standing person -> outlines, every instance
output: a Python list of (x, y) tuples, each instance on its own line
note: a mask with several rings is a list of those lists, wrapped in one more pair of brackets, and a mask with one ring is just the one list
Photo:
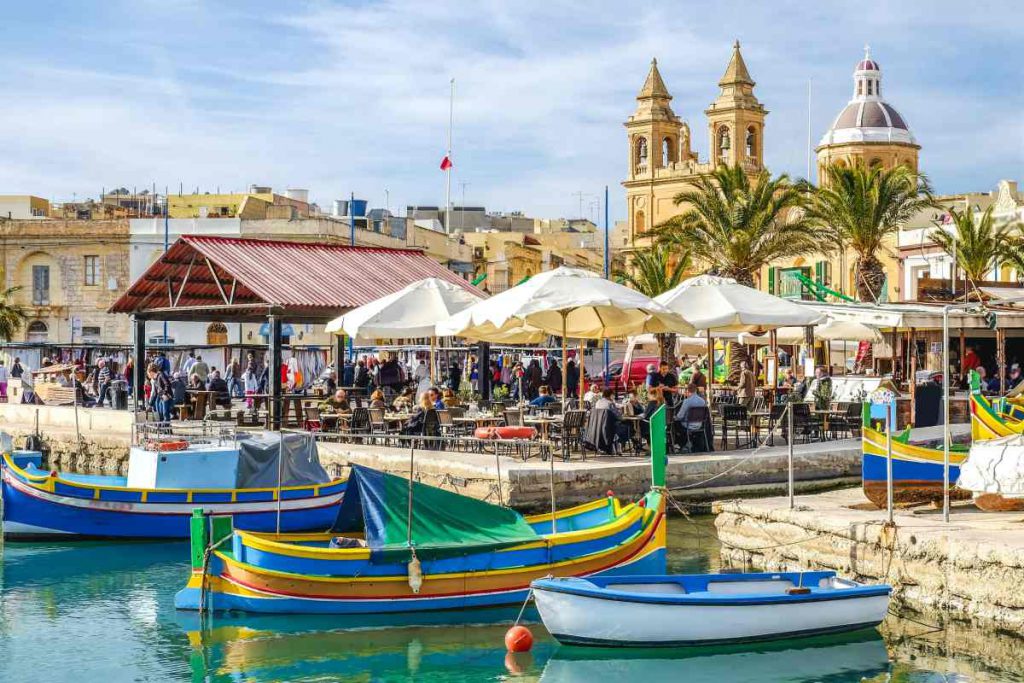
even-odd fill
[(557, 361), (551, 359), (546, 378), (546, 384), (551, 394), (560, 394), (562, 390), (562, 373)]
[(830, 408), (833, 394), (832, 381), (825, 366), (818, 366), (815, 370), (815, 377), (817, 381), (813, 393), (814, 402), (816, 410), (826, 410)]
[(23, 374), (24, 370), (18, 357), (15, 357), (13, 364), (10, 370), (10, 378), (21, 378)]
[(364, 390), (369, 386), (370, 380), (370, 374), (366, 366), (366, 361), (362, 359), (357, 361), (353, 378), (353, 386)]
[[(97, 371), (96, 381), (98, 388), (98, 396), (97, 407), (102, 407), (112, 383), (112, 378), (110, 369), (105, 359), (99, 359), (97, 363), (98, 368)], [(113, 399), (110, 406), (113, 407)]]
[(449, 387), (455, 392), (459, 391), (461, 383), (462, 371), (457, 361), (453, 361), (449, 369)]
[(0, 402), (7, 403), (7, 392), (9, 372), (6, 366), (4, 360), (0, 359)]
[(747, 361), (741, 361), (739, 383), (736, 395), (739, 404), (749, 407), (753, 400), (756, 394), (756, 379)]
[(204, 384), (207, 382), (210, 372), (209, 365), (203, 360), (201, 355), (196, 355), (195, 360), (193, 364), (189, 375), (194, 374), (198, 375), (200, 379)]
[(129, 357), (126, 362), (124, 368), (123, 378), (127, 386), (129, 396), (133, 395), (132, 391), (134, 384), (134, 358)]
[(187, 378), (191, 375), (192, 369), (197, 361), (195, 352), (194, 350), (190, 350), (180, 369), (182, 376)]
[(227, 382), (229, 395), (232, 397), (242, 397), (243, 391), (241, 381), (241, 366), (237, 358), (233, 356), (227, 370)]
[(479, 365), (475, 356), (471, 356), (470, 361), (470, 379), (472, 388), (474, 392), (479, 392)]
[(160, 351), (158, 354), (157, 359), (159, 366), (159, 371), (163, 373), (165, 376), (169, 377), (171, 370), (171, 364), (164, 351)]
[(575, 360), (569, 359), (566, 365), (566, 393), (568, 397), (575, 398), (578, 396), (579, 379), (579, 371), (577, 366)]
[[(245, 397), (250, 397), (254, 394), (259, 393), (259, 385), (260, 383), (259, 372), (256, 367), (254, 358), (251, 363), (247, 363), (246, 369), (243, 373), (242, 378), (243, 389)], [(246, 404), (247, 408), (251, 409), (253, 405), (253, 398), (246, 398)]]
[(690, 379), (690, 383), (694, 385), (699, 395), (706, 396), (707, 392), (707, 378), (702, 371), (697, 360), (692, 363), (692, 373)]
[(429, 390), (431, 386), (429, 370), (425, 362), (422, 358), (414, 371), (413, 376), (417, 384), (417, 396)]
[(531, 400), (539, 395), (539, 388), (543, 383), (543, 372), (538, 359), (534, 358), (530, 362), (527, 368), (526, 373), (525, 382), (526, 386), (527, 400)]
[(169, 379), (161, 370), (161, 364), (157, 361), (150, 365), (147, 373), (151, 387), (150, 394), (150, 405), (156, 414), (159, 422), (170, 422), (172, 417), (174, 402)]

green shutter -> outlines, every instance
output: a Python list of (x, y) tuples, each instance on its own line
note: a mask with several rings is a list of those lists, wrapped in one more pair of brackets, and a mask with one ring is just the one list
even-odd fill
[(776, 287), (777, 283), (777, 278), (776, 274), (777, 268), (773, 266), (769, 267), (768, 274), (768, 290), (770, 294), (777, 295)]
[(820, 285), (824, 284), (824, 280), (825, 262), (821, 261), (815, 262), (815, 274), (814, 279), (816, 283)]

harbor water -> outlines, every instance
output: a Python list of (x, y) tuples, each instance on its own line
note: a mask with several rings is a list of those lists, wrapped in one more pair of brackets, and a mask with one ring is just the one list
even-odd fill
[[(333, 617), (216, 615), (202, 628), (197, 614), (174, 611), (173, 594), (184, 584), (188, 571), (188, 548), (185, 543), (85, 544), (7, 544), (2, 550), (0, 582), (0, 682), (216, 681), (235, 682), (294, 681), (608, 681), (771, 681), (796, 683), (854, 681), (1024, 681), (1024, 660), (1014, 654), (1024, 642), (1013, 635), (981, 633), (965, 625), (944, 624), (934, 615), (904, 615), (888, 618), (882, 629), (825, 638), (756, 645), (635, 652), (558, 647), (538, 622), (529, 624), (537, 640), (531, 654), (506, 655), (502, 637), (518, 611), (474, 612), (445, 617), (445, 623)], [(719, 550), (711, 518), (671, 518), (669, 532), (669, 571), (695, 573), (720, 570)]]

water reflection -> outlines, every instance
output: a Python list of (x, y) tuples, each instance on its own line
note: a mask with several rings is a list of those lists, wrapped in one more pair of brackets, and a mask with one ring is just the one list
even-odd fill
[(547, 683), (593, 683), (600, 680), (624, 680), (663, 681), (675, 679), (684, 671), (686, 683), (720, 683), (724, 681), (758, 681), (762, 683), (790, 683), (818, 681), (856, 681), (886, 673), (888, 669), (888, 654), (882, 637), (874, 629), (840, 636), (770, 643), (759, 646), (726, 646), (655, 651), (593, 650), (582, 648), (560, 648), (546, 664), (541, 680)]

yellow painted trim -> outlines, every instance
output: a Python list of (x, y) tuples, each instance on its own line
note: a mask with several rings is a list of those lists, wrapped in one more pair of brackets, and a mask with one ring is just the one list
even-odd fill
[[(539, 564), (495, 570), (434, 574), (429, 575), (429, 579), (480, 579), (486, 577), (507, 576), (525, 572), (531, 573), (551, 568), (558, 568), (593, 560), (620, 552), (634, 543), (648, 531), (645, 526), (635, 534), (612, 547), (598, 552), (552, 563)], [(355, 583), (408, 582), (408, 575), (336, 577), (300, 574), (262, 568), (239, 561), (230, 555), (217, 551), (213, 551), (226, 564), (245, 568), (252, 573), (318, 583)], [(659, 529), (647, 543), (657, 543)], [(660, 524), (665, 525), (664, 516)], [(246, 532), (235, 532), (241, 534)]]

